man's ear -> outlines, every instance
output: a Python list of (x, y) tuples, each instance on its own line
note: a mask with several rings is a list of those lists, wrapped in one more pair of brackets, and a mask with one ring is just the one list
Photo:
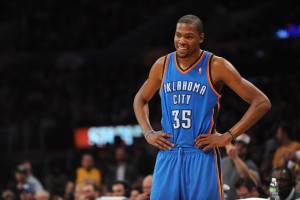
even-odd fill
[(199, 36), (200, 38), (199, 42), (200, 44), (203, 43), (205, 36), (206, 35), (202, 32)]

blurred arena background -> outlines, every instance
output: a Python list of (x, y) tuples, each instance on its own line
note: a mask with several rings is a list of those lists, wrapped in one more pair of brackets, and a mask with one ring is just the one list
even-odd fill
[[(46, 175), (50, 173), (53, 166), (58, 166), (62, 172), (68, 175), (78, 166), (82, 152), (91, 151), (95, 156), (97, 165), (105, 172), (111, 160), (111, 144), (81, 148), (75, 145), (75, 131), (83, 127), (98, 127), (133, 126), (137, 124), (132, 107), (133, 97), (145, 79), (152, 64), (156, 59), (173, 50), (173, 38), (176, 22), (183, 14), (195, 14), (203, 20), (206, 38), (202, 48), (210, 51), (231, 61), (241, 74), (255, 84), (267, 94), (273, 106), (270, 112), (247, 133), (252, 136), (251, 153), (257, 164), (261, 165), (265, 141), (274, 135), (276, 126), (282, 119), (289, 122), (295, 136), (299, 141), (300, 125), (300, 5), (299, 1), (222, 1), (218, 0), (204, 1), (180, 1), (176, 0), (146, 1), (130, 0), (126, 1), (112, 0), (64, 0), (1, 1), (0, 36), (0, 160), (0, 189), (4, 187), (12, 177), (12, 171), (16, 165), (24, 160), (30, 160), (36, 176), (44, 183)], [(217, 130), (222, 131), (227, 130), (243, 113), (247, 106), (228, 90), (224, 88)], [(132, 155), (131, 162), (138, 166), (140, 175), (145, 175), (151, 172), (156, 151), (147, 145), (142, 137), (134, 137), (132, 146), (128, 144), (128, 152)], [(159, 130), (160, 116), (160, 104), (158, 94), (152, 102), (151, 118)], [(148, 159), (147, 166), (138, 159)]]

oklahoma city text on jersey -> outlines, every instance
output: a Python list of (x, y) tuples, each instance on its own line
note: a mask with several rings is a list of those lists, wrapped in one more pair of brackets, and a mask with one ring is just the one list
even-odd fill
[[(207, 86), (203, 84), (197, 82), (189, 81), (175, 81), (171, 82), (167, 82), (163, 84), (163, 90), (165, 94), (167, 93), (179, 91), (186, 91), (193, 92), (199, 94), (203, 96), (205, 94)], [(180, 104), (184, 104), (188, 105), (190, 101), (191, 97), (191, 95), (189, 94), (174, 94), (173, 97), (173, 104), (175, 105)]]

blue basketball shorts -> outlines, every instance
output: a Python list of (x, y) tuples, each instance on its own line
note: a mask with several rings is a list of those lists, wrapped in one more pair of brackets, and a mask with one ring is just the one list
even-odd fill
[(157, 156), (153, 176), (153, 180), (150, 198), (152, 200), (223, 200), (223, 195), (221, 177), (221, 173), (220, 158), (218, 149), (210, 149), (204, 153), (201, 149), (191, 148), (173, 148), (171, 151), (167, 150), (159, 152)]

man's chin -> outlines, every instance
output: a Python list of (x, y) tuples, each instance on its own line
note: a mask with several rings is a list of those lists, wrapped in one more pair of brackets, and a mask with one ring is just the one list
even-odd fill
[(279, 189), (279, 196), (284, 197), (286, 198), (290, 193), (292, 190), (291, 188), (287, 187), (288, 188)]
[(177, 50), (177, 57), (180, 58), (185, 58), (189, 56), (186, 54), (179, 53)]

